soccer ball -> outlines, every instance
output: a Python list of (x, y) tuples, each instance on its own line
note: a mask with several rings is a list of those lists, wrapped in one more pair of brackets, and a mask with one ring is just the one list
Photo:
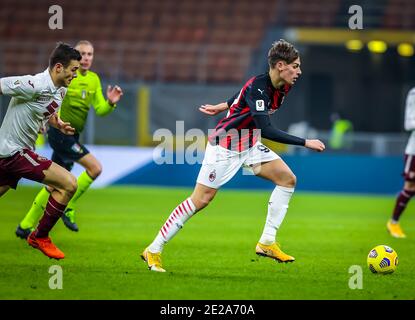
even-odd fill
[(398, 256), (395, 250), (388, 246), (384, 245), (378, 245), (370, 251), (367, 258), (367, 262), (368, 266), (372, 273), (378, 273), (383, 274), (392, 273), (396, 270), (398, 263)]

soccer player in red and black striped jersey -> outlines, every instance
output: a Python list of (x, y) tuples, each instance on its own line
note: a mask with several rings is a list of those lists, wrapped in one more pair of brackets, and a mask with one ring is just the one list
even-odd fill
[(209, 137), (209, 141), (214, 145), (219, 145), (227, 149), (239, 152), (245, 151), (254, 146), (259, 139), (261, 133), (258, 129), (262, 130), (262, 136), (269, 139), (287, 144), (304, 145), (304, 139), (298, 138), (287, 134), (272, 127), (269, 116), (279, 109), (296, 79), (301, 73), (299, 60), (294, 63), (293, 68), (297, 75), (290, 84), (284, 84), (275, 88), (269, 73), (266, 73), (250, 78), (238, 93), (226, 102), (215, 106), (206, 105), (201, 107), (201, 111), (208, 114), (214, 115), (229, 108), (227, 116), (220, 120), (213, 132)]
[(301, 74), (299, 53), (293, 45), (282, 39), (273, 44), (268, 54), (269, 72), (251, 78), (236, 95), (226, 102), (215, 105), (203, 105), (199, 110), (209, 115), (215, 115), (228, 109), (227, 115), (218, 124), (209, 137), (205, 155), (193, 194), (174, 209), (154, 240), (144, 251), (141, 256), (147, 263), (150, 270), (164, 272), (161, 262), (161, 253), (165, 244), (180, 230), (188, 219), (210, 203), (220, 187), (229, 181), (243, 165), (256, 175), (273, 182), (276, 186), (270, 197), (268, 208), (268, 213), (263, 233), (256, 246), (256, 253), (283, 262), (291, 262), (296, 259), (282, 251), (276, 242), (276, 234), (285, 216), (297, 179), (290, 169), (280, 157), (260, 142), (261, 136), (274, 141), (286, 144), (303, 146), (310, 149), (321, 152), (326, 148), (320, 140), (310, 140), (290, 135), (272, 126), (269, 116), (280, 107), (285, 97)]

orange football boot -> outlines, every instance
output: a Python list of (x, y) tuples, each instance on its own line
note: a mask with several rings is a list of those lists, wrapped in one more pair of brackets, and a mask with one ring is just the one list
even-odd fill
[(33, 231), (29, 236), (27, 240), (28, 244), (34, 248), (38, 249), (44, 254), (50, 258), (59, 259), (57, 260), (62, 259), (65, 257), (64, 253), (60, 250), (54, 245), (49, 237), (41, 238), (39, 238), (35, 237), (35, 231)]

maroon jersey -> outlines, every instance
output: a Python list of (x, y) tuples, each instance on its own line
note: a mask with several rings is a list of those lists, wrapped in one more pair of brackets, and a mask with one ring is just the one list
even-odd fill
[(262, 114), (269, 115), (276, 111), (282, 105), (284, 98), (292, 86), (286, 85), (279, 89), (273, 87), (269, 74), (265, 73), (251, 78), (246, 83), (238, 94), (228, 102), (230, 108), (225, 118), (221, 119), (213, 131), (209, 136), (209, 142), (213, 145), (219, 145), (230, 150), (241, 152), (251, 148), (259, 140), (259, 134), (254, 121), (253, 116)]

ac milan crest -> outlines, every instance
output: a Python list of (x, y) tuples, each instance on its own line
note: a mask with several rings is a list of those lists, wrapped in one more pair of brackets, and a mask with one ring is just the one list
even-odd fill
[(209, 175), (209, 181), (212, 182), (216, 179), (216, 172), (214, 169)]

